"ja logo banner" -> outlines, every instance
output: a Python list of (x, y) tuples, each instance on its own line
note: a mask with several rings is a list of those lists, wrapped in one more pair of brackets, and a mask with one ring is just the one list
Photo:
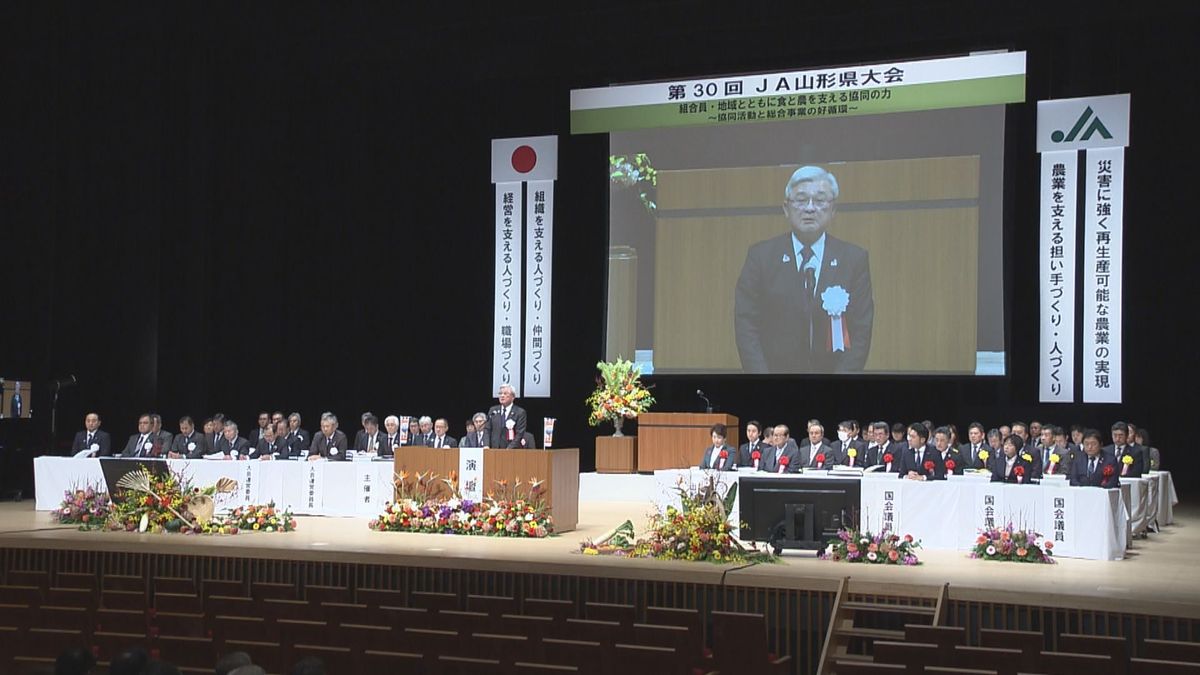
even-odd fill
[[(1089, 105), (1078, 118), (1069, 132), (1065, 134), (1062, 130), (1056, 130), (1052, 132), (1051, 139), (1054, 143), (1071, 142), (1076, 140), (1087, 141), (1091, 139), (1094, 134), (1099, 133), (1102, 139), (1110, 140), (1114, 137)], [(1086, 125), (1086, 129), (1080, 139), (1079, 133)]]

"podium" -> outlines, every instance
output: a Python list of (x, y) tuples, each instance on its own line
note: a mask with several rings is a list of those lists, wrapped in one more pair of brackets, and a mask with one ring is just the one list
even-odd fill
[(723, 422), (727, 427), (727, 444), (736, 448), (739, 444), (739, 420), (736, 416), (718, 413), (644, 413), (638, 417), (637, 472), (651, 472), (661, 469), (675, 469), (693, 467), (699, 464), (704, 449), (712, 444), (710, 432), (712, 425)]
[(637, 436), (597, 436), (596, 441), (596, 473), (621, 473), (625, 474), (636, 473), (637, 469)]
[[(543, 480), (547, 501), (554, 519), (556, 532), (574, 531), (578, 522), (579, 470), (579, 450), (575, 448), (555, 448), (547, 450), (527, 449), (485, 449), (483, 467), (484, 492), (492, 490), (497, 480), (507, 480), (511, 483), (518, 478), (526, 484), (532, 476)], [(459, 448), (438, 449), (420, 446), (402, 446), (395, 451), (394, 472), (406, 471), (410, 474), (432, 472), (441, 478), (459, 469)]]

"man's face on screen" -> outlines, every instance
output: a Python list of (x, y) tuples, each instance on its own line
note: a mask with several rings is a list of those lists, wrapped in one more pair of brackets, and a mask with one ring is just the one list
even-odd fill
[(793, 186), (784, 205), (784, 212), (795, 234), (803, 241), (815, 241), (826, 230), (834, 215), (836, 208), (832, 187), (827, 180), (817, 180), (815, 181), (803, 181)]

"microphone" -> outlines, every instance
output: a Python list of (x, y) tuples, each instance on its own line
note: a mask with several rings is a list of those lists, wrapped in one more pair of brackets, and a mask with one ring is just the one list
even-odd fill
[(705, 401), (706, 405), (706, 413), (713, 413), (713, 408), (711, 402), (702, 390), (698, 389), (696, 391), (696, 395)]

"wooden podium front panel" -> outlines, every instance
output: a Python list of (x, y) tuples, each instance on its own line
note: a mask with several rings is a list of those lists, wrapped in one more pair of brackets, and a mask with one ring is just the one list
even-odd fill
[(739, 444), (739, 419), (735, 416), (717, 413), (644, 413), (638, 417), (638, 444), (637, 463), (639, 472), (650, 472), (661, 469), (686, 468), (699, 465), (704, 449), (711, 445), (710, 430), (713, 424), (722, 423), (727, 426), (727, 443), (736, 448)]
[(596, 438), (596, 473), (635, 473), (637, 469), (637, 436), (625, 436), (617, 437), (604, 435)]
[(484, 449), (484, 493), (497, 490), (495, 481), (506, 479), (511, 487), (518, 478), (525, 486), (522, 491), (527, 490), (530, 477), (545, 480), (544, 487), (557, 532), (575, 530), (578, 520), (579, 469), (579, 450), (575, 447), (545, 450)]
[[(497, 491), (495, 481), (506, 479), (511, 487), (518, 478), (524, 485), (522, 490), (527, 491), (530, 478), (543, 479), (546, 496), (558, 532), (574, 530), (578, 523), (579, 451), (575, 448), (545, 450), (484, 449), (483, 482), (482, 490), (484, 494)], [(441, 478), (448, 477), (451, 471), (458, 471), (460, 457), (458, 448), (437, 449), (420, 446), (408, 446), (397, 449), (394, 464), (395, 472), (406, 471), (412, 476), (418, 473), (431, 472)]]

